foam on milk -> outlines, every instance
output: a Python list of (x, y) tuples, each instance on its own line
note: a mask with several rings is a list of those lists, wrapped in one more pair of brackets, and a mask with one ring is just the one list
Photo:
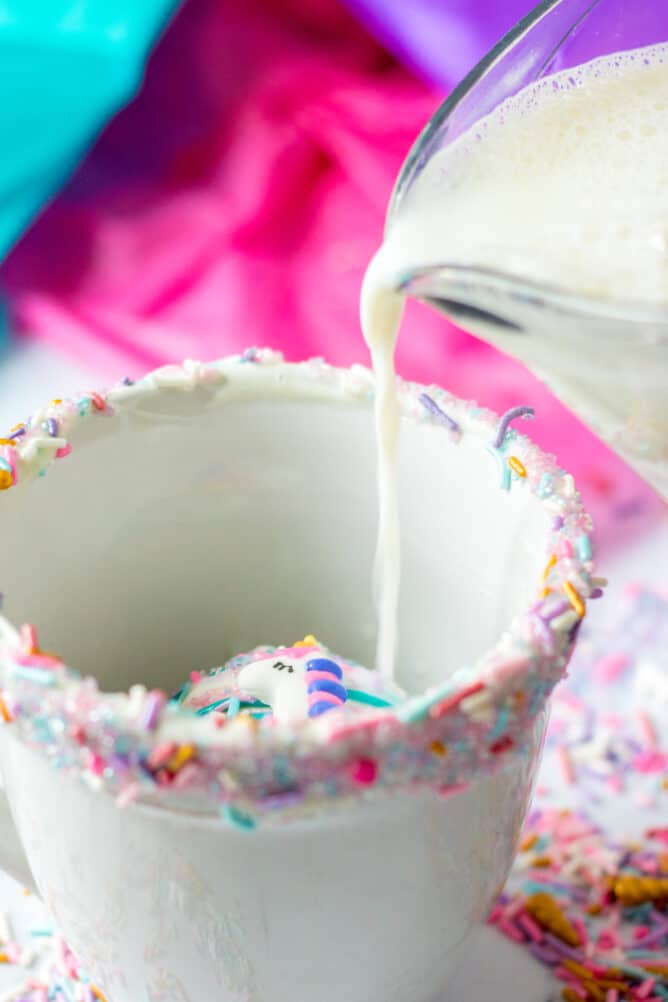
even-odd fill
[[(397, 644), (397, 608), (399, 589), (399, 537), (396, 472), (399, 415), (394, 366), (394, 352), (403, 300), (396, 291), (406, 271), (438, 264), (477, 266), (590, 297), (656, 304), (668, 303), (668, 44), (607, 56), (538, 81), (505, 102), (432, 159), (407, 194), (364, 278), (361, 299), (362, 330), (370, 349), (377, 382), (376, 423), (379, 448), (379, 520), (377, 568), (380, 576), (378, 666), (386, 677), (391, 677)], [(633, 358), (619, 356), (622, 369)]]

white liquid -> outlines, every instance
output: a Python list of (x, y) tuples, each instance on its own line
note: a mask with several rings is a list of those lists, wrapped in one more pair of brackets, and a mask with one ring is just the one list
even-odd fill
[[(402, 309), (401, 298), (394, 290), (408, 271), (443, 263), (484, 268), (589, 297), (662, 305), (668, 304), (668, 44), (602, 58), (539, 81), (523, 90), (434, 157), (405, 198), (384, 243), (370, 265), (363, 284), (361, 303), (362, 330), (370, 349), (377, 380), (376, 422), (379, 450), (379, 503), (378, 566), (380, 575), (378, 667), (390, 678), (395, 656), (400, 565), (396, 478), (398, 412), (393, 351)], [(554, 323), (513, 342), (483, 328), (482, 334), (521, 358), (553, 386), (556, 393), (654, 483), (668, 494), (668, 346), (643, 344), (622, 337), (587, 340), (586, 326), (557, 332)]]

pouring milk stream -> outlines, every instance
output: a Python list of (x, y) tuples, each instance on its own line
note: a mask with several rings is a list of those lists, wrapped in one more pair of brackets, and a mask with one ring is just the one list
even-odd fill
[[(394, 367), (394, 350), (402, 311), (404, 275), (446, 264), (504, 275), (600, 303), (619, 301), (645, 307), (665, 307), (668, 298), (668, 44), (610, 55), (540, 80), (520, 91), (431, 159), (404, 198), (380, 248), (367, 270), (361, 294), (361, 322), (377, 378), (376, 422), (379, 451), (379, 522), (378, 545), (379, 631), (377, 664), (384, 676), (391, 678), (396, 651), (396, 621), (399, 586), (399, 524), (396, 483), (399, 416)], [(668, 494), (668, 345), (650, 337), (640, 343), (637, 337), (591, 338), (585, 321), (569, 325), (567, 317), (559, 327), (532, 328), (518, 336), (483, 326), (482, 336), (521, 359), (663, 494)]]

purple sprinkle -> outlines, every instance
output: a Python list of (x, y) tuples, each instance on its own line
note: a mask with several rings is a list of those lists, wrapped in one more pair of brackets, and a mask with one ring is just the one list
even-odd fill
[(668, 923), (666, 923), (658, 929), (655, 929), (640, 939), (634, 941), (633, 947), (639, 949), (643, 949), (649, 946), (653, 946), (661, 942), (663, 939), (668, 937)]
[(58, 437), (59, 429), (58, 422), (53, 418), (48, 418), (44, 423), (45, 428), (50, 437)]
[(570, 947), (555, 936), (552, 933), (546, 932), (544, 938), (554, 949), (559, 954), (582, 964), (583, 957), (582, 952)]
[(559, 531), (564, 525), (564, 520), (563, 516), (557, 516), (554, 520), (552, 526), (553, 531)]
[(517, 406), (510, 409), (501, 417), (493, 443), (493, 446), (498, 449), (502, 446), (509, 426), (512, 421), (521, 417), (534, 417), (535, 412), (533, 407), (527, 406)]
[(258, 361), (259, 350), (254, 347), (245, 350), (241, 356), (241, 362), (246, 363), (254, 363)]
[(559, 960), (559, 955), (552, 949), (544, 947), (537, 943), (531, 942), (528, 947), (533, 956), (542, 963), (550, 965), (555, 965)]
[(16, 430), (7, 436), (10, 439), (14, 439), (19, 438), (25, 435), (26, 431), (25, 427), (21, 427)]
[(165, 703), (165, 697), (161, 692), (155, 691), (147, 694), (140, 720), (140, 724), (148, 730), (152, 730), (156, 727), (160, 713)]
[(602, 589), (597, 587), (593, 589), (589, 596), (590, 599), (598, 599), (602, 597), (604, 593)]
[(433, 416), (442, 424), (446, 425), (452, 432), (459, 432), (459, 425), (447, 414), (442, 410), (433, 398), (426, 393), (422, 393), (418, 398), (428, 412)]
[(134, 385), (134, 381), (129, 377), (125, 375), (121, 381), (123, 385), (125, 385), (129, 386)]
[(570, 603), (563, 599), (546, 614), (541, 617), (547, 622), (549, 622), (566, 612), (571, 608)]

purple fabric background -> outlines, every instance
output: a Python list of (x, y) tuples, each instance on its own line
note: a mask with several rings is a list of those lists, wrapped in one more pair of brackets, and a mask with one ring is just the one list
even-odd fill
[(534, 0), (344, 0), (350, 10), (357, 15), (371, 33), (402, 62), (421, 76), (446, 90), (458, 82), (514, 24), (535, 6)]

